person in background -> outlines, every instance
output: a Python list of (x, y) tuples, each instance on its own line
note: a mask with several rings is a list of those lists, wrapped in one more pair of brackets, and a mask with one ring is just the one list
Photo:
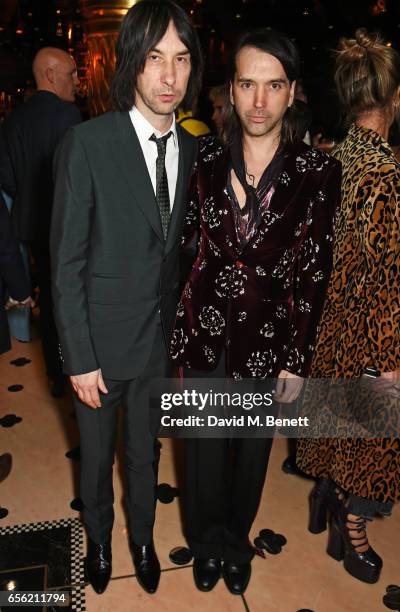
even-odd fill
[[(7, 311), (7, 315), (9, 327), (10, 336), (21, 342), (29, 342), (31, 338), (31, 313), (30, 309), (20, 308), (12, 308)], [(26, 244), (19, 242), (19, 246), (28, 280), (32, 287), (32, 280), (30, 270), (29, 250)], [(2, 191), (3, 198), (10, 213), (12, 206), (12, 200), (5, 191)]]
[[(295, 102), (297, 126), (297, 132), (299, 136), (307, 145), (311, 145), (310, 130), (309, 132), (312, 122), (312, 113), (308, 103), (308, 99), (302, 79), (300, 79), (296, 81), (295, 96)], [(282, 471), (288, 474), (297, 475), (302, 475), (296, 464), (296, 438), (288, 438), (288, 448), (289, 454), (282, 464)]]
[(185, 111), (182, 107), (177, 112), (176, 123), (186, 130), (188, 133), (197, 138), (204, 136), (210, 133), (210, 130), (206, 123), (196, 117), (196, 113), (192, 110)]
[(299, 124), (298, 131), (299, 135), (306, 144), (311, 145), (310, 129), (312, 122), (312, 113), (308, 101), (308, 97), (302, 79), (299, 79), (296, 85), (295, 96), (296, 112)]
[[(27, 278), (18, 243), (13, 233), (10, 219), (7, 207), (1, 195), (0, 189), (0, 354), (10, 350), (11, 348), (6, 311), (8, 309), (16, 306), (21, 307), (28, 307), (33, 305), (30, 294), (30, 286)], [(5, 298), (4, 289), (7, 288), (9, 297), (5, 305)]]
[(213, 109), (212, 120), (215, 126), (217, 135), (221, 138), (223, 133), (224, 123), (224, 119), (229, 103), (229, 83), (224, 83), (224, 84), (211, 88), (209, 92), (209, 100), (211, 101)]
[[(0, 355), (10, 350), (11, 346), (6, 311), (13, 308), (28, 309), (34, 305), (30, 295), (30, 285), (27, 277), (18, 242), (13, 234), (8, 210), (0, 190)], [(12, 455), (4, 452), (0, 457), (0, 483), (7, 478), (12, 468)], [(8, 510), (0, 506), (0, 518), (7, 516)], [(8, 298), (5, 302), (5, 289), (8, 294)]]
[[(400, 378), (400, 168), (387, 141), (390, 127), (398, 113), (400, 101), (400, 56), (396, 50), (385, 45), (378, 36), (359, 28), (354, 38), (342, 39), (337, 55), (335, 79), (340, 101), (350, 127), (343, 143), (335, 149), (333, 155), (343, 165), (342, 201), (336, 224), (336, 242), (334, 248), (334, 267), (325, 302), (311, 373), (314, 378), (347, 378), (360, 380), (366, 372), (374, 372), (378, 377), (374, 384), (391, 388), (398, 393)], [(326, 528), (325, 514), (328, 507), (332, 515), (328, 554), (338, 561), (344, 559), (344, 567), (353, 577), (368, 583), (376, 582), (380, 575), (383, 561), (368, 543), (366, 523), (377, 515), (389, 515), (394, 502), (400, 498), (400, 440), (396, 438), (334, 438), (330, 437), (298, 441), (297, 464), (304, 472), (320, 479), (311, 497), (310, 531), (318, 533)], [(385, 396), (386, 415), (381, 415), (382, 422), (388, 422), (396, 393), (392, 398)], [(322, 402), (316, 409), (322, 423), (324, 406)], [(369, 410), (368, 401), (361, 406), (364, 415)]]
[(80, 122), (81, 118), (78, 108), (73, 104), (79, 82), (75, 62), (69, 54), (57, 48), (45, 47), (38, 51), (34, 59), (32, 68), (38, 90), (23, 104), (15, 108), (5, 119), (0, 129), (0, 183), (5, 192), (14, 199), (11, 210), (12, 227), (16, 238), (29, 246), (34, 262), (39, 289), (40, 324), (43, 353), (51, 393), (55, 398), (64, 394), (64, 379), (59, 355), (58, 338), (54, 321), (51, 291), (49, 236), (53, 194), (52, 162), (55, 149), (68, 128)]
[(325, 137), (322, 132), (318, 131), (317, 133), (312, 136), (312, 147), (316, 148), (329, 154), (331, 153), (336, 145), (336, 141), (334, 139)]

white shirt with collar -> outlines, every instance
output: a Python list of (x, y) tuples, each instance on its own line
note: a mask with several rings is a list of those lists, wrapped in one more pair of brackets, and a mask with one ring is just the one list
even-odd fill
[[(156, 143), (149, 138), (154, 134), (158, 138), (164, 135), (152, 126), (137, 108), (133, 106), (129, 113), (132, 123), (137, 135), (144, 157), (152, 184), (155, 195), (156, 193), (156, 163), (158, 155)], [(173, 115), (172, 124), (168, 131), (172, 131), (172, 135), (168, 138), (167, 142), (165, 164), (167, 175), (169, 191), (170, 208), (172, 212), (175, 195), (178, 172), (179, 152), (179, 146), (176, 129), (175, 115)]]

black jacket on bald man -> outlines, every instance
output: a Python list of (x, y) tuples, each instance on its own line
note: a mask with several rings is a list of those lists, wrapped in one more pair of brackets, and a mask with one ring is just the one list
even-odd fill
[(14, 200), (11, 215), (14, 233), (20, 241), (35, 241), (48, 243), (53, 193), (52, 164), (54, 152), (61, 138), (69, 127), (80, 122), (81, 118), (78, 108), (72, 103), (63, 101), (55, 93), (40, 90), (25, 103), (17, 107), (4, 121), (0, 131), (0, 182), (3, 188)]

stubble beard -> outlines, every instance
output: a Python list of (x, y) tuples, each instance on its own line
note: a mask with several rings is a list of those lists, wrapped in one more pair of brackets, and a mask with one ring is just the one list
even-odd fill
[(240, 119), (241, 126), (244, 133), (252, 137), (263, 137), (275, 132), (280, 134), (282, 127), (282, 118), (277, 119), (267, 118), (266, 122), (261, 124), (256, 124), (249, 122), (246, 117), (244, 121)]
[(152, 97), (144, 96), (142, 93), (138, 92), (138, 94), (144, 104), (150, 111), (156, 115), (166, 116), (170, 115), (177, 109), (181, 102), (184, 96), (180, 96), (178, 92), (173, 93), (178, 96), (173, 103), (169, 104), (162, 103), (157, 100), (157, 94), (153, 94)]

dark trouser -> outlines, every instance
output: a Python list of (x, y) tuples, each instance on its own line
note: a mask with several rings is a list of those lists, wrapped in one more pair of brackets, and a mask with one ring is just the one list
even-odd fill
[[(273, 438), (239, 438), (233, 439), (221, 438), (185, 439), (185, 466), (186, 478), (185, 510), (186, 536), (194, 556), (200, 558), (218, 558), (239, 563), (249, 562), (255, 554), (249, 542), (249, 533), (256, 516), (262, 494)], [(225, 359), (222, 360), (213, 372), (204, 372), (185, 368), (185, 378), (225, 378)]]
[(227, 561), (248, 562), (255, 555), (248, 538), (250, 530), (255, 519), (261, 497), (272, 444), (272, 438), (239, 439), (189, 439), (185, 441), (186, 453), (186, 534), (189, 545), (195, 557), (202, 558), (222, 558)]
[(154, 447), (155, 437), (159, 427), (159, 410), (150, 410), (148, 398), (149, 379), (153, 377), (163, 377), (169, 374), (169, 366), (162, 327), (158, 322), (151, 356), (141, 376), (131, 380), (119, 381), (105, 379), (105, 385), (110, 393), (101, 395), (102, 406), (98, 409), (89, 408), (74, 398), (81, 439), (81, 497), (84, 507), (83, 516), (89, 537), (96, 543), (104, 543), (110, 538), (114, 519), (113, 504), (114, 499), (112, 478), (117, 432), (117, 414), (119, 405), (123, 405), (125, 461), (128, 487), (127, 496), (127, 503), (130, 537), (139, 545), (149, 544), (152, 540), (156, 501), (155, 497), (156, 471)]
[(62, 364), (60, 358), (58, 336), (53, 315), (53, 306), (51, 294), (51, 272), (50, 255), (48, 247), (34, 241), (30, 246), (35, 263), (38, 284), (40, 289), (39, 308), (40, 306), (40, 328), (43, 353), (47, 374), (54, 381), (61, 382), (63, 378), (62, 369)]

